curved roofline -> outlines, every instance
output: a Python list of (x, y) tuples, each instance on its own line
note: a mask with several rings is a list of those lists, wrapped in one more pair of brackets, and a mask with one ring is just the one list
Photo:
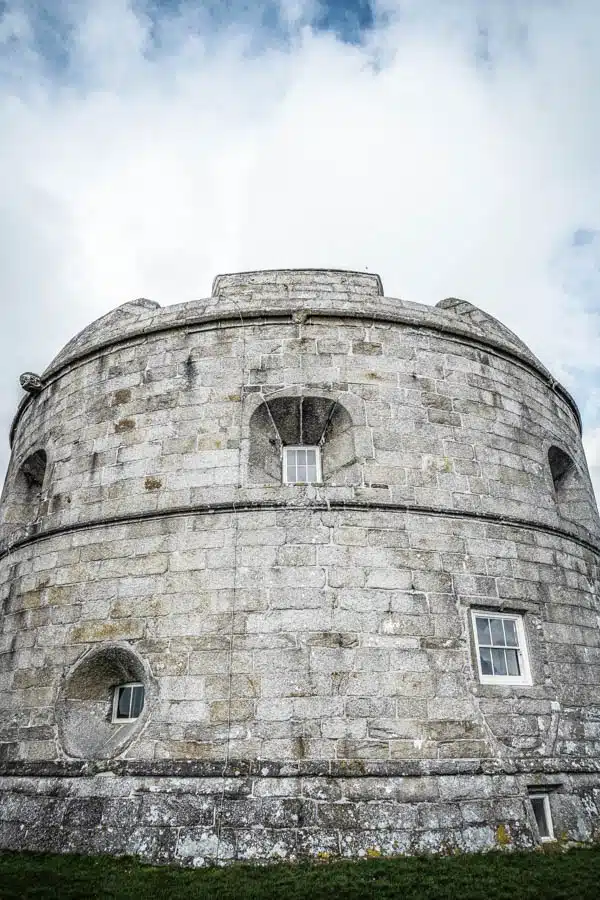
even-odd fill
[[(296, 309), (276, 307), (245, 311), (238, 307), (234, 310), (193, 316), (186, 320), (167, 323), (154, 322), (149, 325), (137, 327), (123, 335), (101, 341), (74, 354), (54, 367), (50, 366), (42, 377), (42, 391), (64, 373), (84, 361), (95, 357), (110, 347), (116, 347), (150, 335), (182, 330), (205, 330), (200, 326), (227, 327), (241, 327), (247, 322), (267, 324), (270, 317), (278, 321), (298, 322), (298, 314), (302, 315), (303, 322), (312, 317), (356, 319), (408, 326), (452, 336), (508, 358), (532, 371), (553, 391), (563, 398), (573, 413), (581, 436), (582, 430), (582, 420), (577, 404), (571, 395), (532, 354), (526, 354), (520, 349), (493, 337), (476, 334), (458, 318), (445, 322), (434, 320), (419, 322), (410, 314), (411, 308), (400, 307), (393, 311), (362, 310), (338, 308), (333, 304), (325, 308), (312, 308), (303, 306)], [(19, 421), (25, 410), (35, 398), (28, 393), (20, 402), (10, 428), (9, 439), (12, 448)], [(435, 310), (436, 307), (422, 306), (423, 310)]]
[(471, 332), (473, 337), (489, 342), (498, 342), (509, 351), (521, 353), (537, 367), (547, 371), (523, 341), (489, 313), (465, 300), (447, 298), (432, 306), (383, 296), (381, 278), (375, 273), (328, 269), (270, 269), (218, 275), (213, 282), (213, 293), (210, 297), (162, 307), (154, 301), (139, 299), (123, 303), (92, 322), (67, 342), (46, 368), (42, 376), (45, 380), (65, 363), (109, 341), (132, 335), (194, 322), (207, 316), (220, 314), (225, 317), (233, 310), (239, 316), (251, 317), (254, 313), (281, 308), (292, 309), (299, 315), (302, 306), (305, 314), (310, 310), (334, 308), (339, 312), (343, 308), (354, 314), (357, 309), (398, 318), (399, 312), (412, 319), (416, 326), (434, 325), (444, 331), (458, 325), (460, 330)]

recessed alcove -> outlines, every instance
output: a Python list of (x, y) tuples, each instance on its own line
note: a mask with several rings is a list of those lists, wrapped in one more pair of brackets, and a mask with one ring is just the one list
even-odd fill
[(568, 487), (569, 476), (573, 474), (575, 466), (571, 457), (560, 448), (556, 446), (551, 446), (548, 452), (548, 459), (555, 489), (558, 495), (563, 494)]
[(254, 483), (271, 484), (282, 483), (282, 449), (287, 446), (309, 446), (321, 448), (322, 483), (356, 483), (360, 476), (356, 460), (352, 420), (347, 410), (339, 401), (321, 396), (282, 396), (263, 402), (255, 411), (250, 420), (249, 476)]
[[(79, 662), (68, 676), (57, 709), (59, 729), (64, 752), (69, 756), (85, 759), (103, 759), (110, 758), (121, 753), (134, 737), (147, 717), (151, 701), (152, 685), (144, 663), (129, 647), (122, 645), (109, 645), (92, 650)], [(144, 687), (144, 706), (137, 718), (119, 722), (113, 716), (115, 689), (119, 686), (133, 683)]]
[(36, 521), (42, 511), (43, 489), (47, 466), (47, 455), (44, 449), (38, 449), (24, 460), (18, 468), (11, 483), (9, 483), (6, 497), (4, 522), (19, 525), (28, 525)]
[(565, 450), (553, 444), (548, 451), (548, 461), (551, 473), (559, 515), (563, 518), (584, 526), (590, 529), (594, 528), (595, 522), (593, 514), (593, 500), (585, 482), (573, 458)]

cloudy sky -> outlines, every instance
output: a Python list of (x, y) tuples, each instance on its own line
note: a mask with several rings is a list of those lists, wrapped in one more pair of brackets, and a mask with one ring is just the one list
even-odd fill
[(0, 432), (0, 469), (6, 469), (8, 426), (20, 395), (18, 376), (24, 370), (41, 371), (72, 334), (114, 306), (143, 295), (166, 305), (208, 295), (214, 274), (245, 269), (307, 266), (364, 269), (381, 274), (387, 295), (433, 304), (445, 296), (460, 296), (486, 309), (518, 333), (574, 395), (582, 410), (588, 458), (600, 497), (600, 3), (596, 0), (0, 0), (0, 255)]

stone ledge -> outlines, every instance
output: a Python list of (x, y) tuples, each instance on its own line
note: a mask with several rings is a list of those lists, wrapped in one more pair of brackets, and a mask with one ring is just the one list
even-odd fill
[(212, 515), (218, 513), (237, 513), (274, 510), (323, 511), (354, 511), (358, 510), (409, 513), (420, 515), (476, 521), (527, 529), (553, 535), (577, 543), (593, 553), (600, 554), (600, 546), (589, 539), (592, 535), (581, 530), (580, 534), (539, 522), (488, 512), (482, 513), (442, 507), (420, 505), (415, 503), (371, 500), (338, 499), (327, 495), (322, 486), (320, 499), (301, 498), (287, 499), (257, 500), (244, 497), (242, 491), (238, 489), (237, 499), (219, 503), (197, 504), (119, 515), (73, 523), (44, 530), (38, 523), (31, 527), (15, 533), (12, 540), (0, 542), (0, 560), (19, 548), (53, 537), (85, 530), (159, 519), (197, 515)]
[(502, 758), (380, 761), (358, 760), (233, 760), (226, 764), (216, 760), (102, 760), (78, 762), (69, 760), (11, 761), (0, 762), (0, 777), (47, 778), (77, 778), (103, 775), (163, 778), (292, 778), (296, 777), (333, 778), (409, 778), (427, 776), (543, 774), (600, 774), (600, 758), (581, 757), (532, 759), (521, 757)]

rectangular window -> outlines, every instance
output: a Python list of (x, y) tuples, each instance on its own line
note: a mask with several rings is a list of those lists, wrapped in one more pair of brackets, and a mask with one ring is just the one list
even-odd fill
[(319, 446), (285, 446), (283, 450), (283, 482), (290, 484), (321, 483), (321, 471), (320, 450)]
[(480, 683), (527, 685), (532, 684), (530, 673), (522, 616), (472, 610), (472, 616), (474, 636), (477, 656)]
[(131, 683), (117, 686), (114, 692), (112, 721), (120, 723), (137, 719), (142, 711), (144, 703), (144, 685), (136, 683)]
[(538, 830), (539, 836), (541, 841), (550, 841), (554, 840), (554, 833), (548, 792), (531, 792), (529, 797), (532, 807)]

